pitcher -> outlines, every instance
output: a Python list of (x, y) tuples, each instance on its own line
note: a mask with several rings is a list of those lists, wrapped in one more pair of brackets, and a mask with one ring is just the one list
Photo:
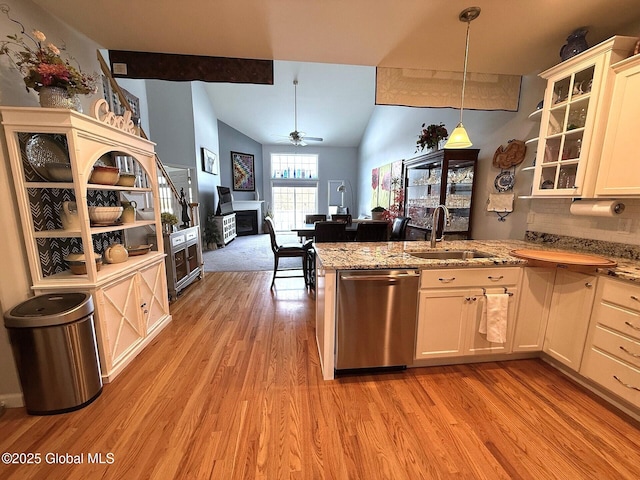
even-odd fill
[(122, 223), (134, 223), (136, 216), (136, 211), (137, 203), (134, 201), (129, 202), (125, 201), (122, 201), (121, 204), (123, 208), (123, 213), (122, 211), (121, 219)]
[(76, 202), (72, 201), (62, 201), (61, 219), (62, 225), (64, 230), (80, 230), (80, 222), (78, 214), (77, 206)]

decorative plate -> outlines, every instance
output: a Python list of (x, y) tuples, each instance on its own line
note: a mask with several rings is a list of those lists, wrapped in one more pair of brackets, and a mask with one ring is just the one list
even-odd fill
[(499, 192), (505, 192), (512, 189), (515, 182), (515, 178), (511, 171), (504, 171), (499, 173), (496, 178), (494, 182), (495, 189)]
[(46, 181), (52, 180), (48, 174), (46, 165), (51, 163), (70, 164), (70, 159), (63, 144), (62, 144), (51, 136), (44, 134), (33, 134), (27, 141), (25, 147), (25, 152), (27, 159), (39, 177)]

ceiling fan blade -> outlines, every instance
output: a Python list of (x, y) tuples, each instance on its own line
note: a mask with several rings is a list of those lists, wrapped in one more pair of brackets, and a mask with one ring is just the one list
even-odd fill
[(319, 137), (304, 137), (305, 140), (310, 141), (316, 141), (320, 142), (323, 141), (323, 138)]

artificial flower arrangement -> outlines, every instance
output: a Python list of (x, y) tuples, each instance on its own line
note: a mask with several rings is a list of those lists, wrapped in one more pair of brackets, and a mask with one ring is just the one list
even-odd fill
[(440, 142), (448, 138), (448, 132), (443, 123), (437, 124), (432, 124), (426, 127), (424, 122), (422, 125), (422, 129), (419, 135), (416, 143), (417, 147), (416, 152), (422, 151), (426, 148), (432, 149), (437, 148)]
[(8, 40), (0, 42), (0, 54), (7, 55), (23, 76), (27, 90), (32, 89), (39, 92), (43, 87), (59, 87), (65, 89), (69, 95), (86, 94), (96, 93), (96, 74), (90, 75), (82, 73), (80, 69), (73, 66), (70, 61), (61, 59), (61, 50), (52, 43), (45, 43), (46, 37), (43, 33), (34, 29), (31, 36), (25, 33), (24, 26), (19, 22), (10, 18), (7, 10), (2, 10), (10, 20), (21, 26), (21, 34), (7, 35)]

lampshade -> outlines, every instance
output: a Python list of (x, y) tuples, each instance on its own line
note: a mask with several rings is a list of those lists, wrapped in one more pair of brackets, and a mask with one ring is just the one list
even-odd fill
[(447, 142), (443, 148), (457, 149), (472, 147), (472, 142), (471, 142), (467, 133), (462, 123), (459, 123), (453, 131), (449, 137)]
[(467, 69), (469, 42), (469, 38), (470, 22), (477, 18), (482, 10), (478, 7), (469, 7), (461, 12), (459, 15), (459, 20), (467, 23), (464, 65), (460, 112), (460, 122), (451, 134), (444, 146), (445, 149), (467, 148), (473, 145), (462, 123), (463, 115), (465, 92)]

